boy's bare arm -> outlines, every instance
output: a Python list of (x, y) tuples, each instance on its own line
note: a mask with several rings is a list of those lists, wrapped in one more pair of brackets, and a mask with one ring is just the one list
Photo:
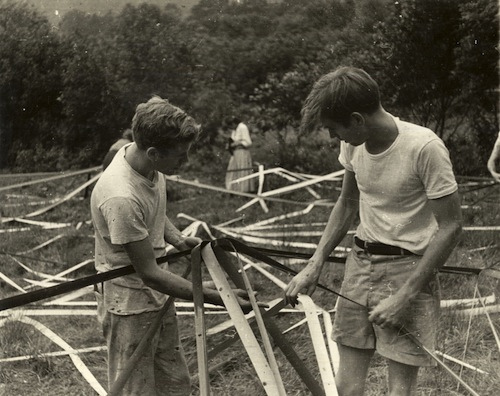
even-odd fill
[[(172, 296), (187, 300), (192, 300), (193, 296), (193, 286), (191, 282), (174, 273), (164, 270), (157, 265), (154, 250), (148, 237), (140, 241), (133, 242), (123, 245), (126, 252), (129, 257), (136, 272), (146, 285), (156, 290)], [(212, 289), (205, 289), (204, 292), (206, 301), (218, 305), (222, 305), (222, 301), (217, 291)]]
[[(123, 246), (129, 257), (136, 272), (147, 286), (166, 294), (179, 298), (191, 301), (193, 300), (193, 283), (176, 274), (161, 268), (157, 265), (154, 250), (148, 237), (140, 241), (128, 243)], [(224, 305), (218, 291), (208, 286), (210, 282), (204, 282), (203, 291), (205, 301), (217, 305)], [(237, 289), (233, 289), (238, 302), (244, 311), (248, 312), (252, 307), (248, 298), (248, 294), (245, 290)]]
[(371, 311), (369, 319), (378, 325), (383, 327), (388, 326), (395, 326), (399, 324), (402, 312), (437, 272), (439, 268), (443, 266), (458, 242), (462, 228), (462, 219), (459, 194), (457, 192), (438, 199), (430, 200), (430, 205), (438, 224), (438, 230), (417, 266), (400, 290), (392, 296), (383, 300)]
[(340, 196), (331, 213), (328, 221), (319, 243), (314, 254), (309, 260), (307, 265), (300, 273), (295, 276), (285, 289), (285, 298), (293, 307), (297, 301), (297, 294), (305, 288), (310, 296), (314, 291), (318, 282), (324, 263), (326, 259), (337, 245), (342, 241), (350, 227), (359, 207), (359, 192), (354, 173), (346, 170), (343, 181), (341, 196)]

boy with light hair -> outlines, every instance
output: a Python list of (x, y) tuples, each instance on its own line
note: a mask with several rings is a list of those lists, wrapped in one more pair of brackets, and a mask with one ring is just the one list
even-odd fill
[(459, 195), (448, 152), (442, 141), (429, 129), (403, 121), (387, 112), (381, 105), (378, 85), (365, 71), (351, 67), (341, 67), (319, 79), (314, 85), (303, 107), (302, 127), (309, 132), (320, 124), (328, 129), (331, 137), (341, 139), (339, 161), (346, 168), (341, 194), (333, 209), (315, 252), (304, 269), (292, 279), (285, 291), (286, 300), (295, 306), (299, 292), (313, 293), (327, 257), (342, 240), (359, 212), (360, 222), (346, 263), (344, 279), (339, 293), (355, 302), (338, 298), (332, 338), (339, 344), (340, 366), (336, 381), (340, 396), (363, 394), (370, 361), (375, 351), (388, 360), (389, 395), (410, 395), (414, 391), (419, 367), (435, 365), (432, 359), (403, 332), (408, 331), (431, 350), (435, 349), (439, 302), (436, 274), (445, 263), (458, 241), (462, 225)]
[[(187, 158), (188, 150), (200, 133), (200, 126), (182, 110), (159, 97), (153, 97), (147, 102), (138, 105), (132, 123), (134, 141), (120, 149), (95, 186), (91, 199), (91, 211), (95, 234), (95, 265), (98, 273), (129, 265), (134, 267), (135, 273), (105, 282), (96, 292), (99, 317), (107, 343), (108, 353), (108, 378), (110, 388), (126, 365), (138, 344), (166, 301), (168, 295), (188, 300), (193, 299), (193, 284), (179, 275), (168, 271), (168, 263), (160, 266), (155, 261), (164, 255), (167, 241), (180, 251), (190, 249), (201, 242), (200, 238), (183, 236), (167, 216), (166, 182), (163, 174), (172, 174)], [(127, 380), (121, 395), (189, 395), (191, 391), (190, 378), (179, 336), (174, 306), (163, 317), (160, 327), (151, 340), (148, 348)], [(203, 283), (204, 301), (223, 306), (219, 292)], [(251, 306), (246, 291), (237, 289), (235, 293), (242, 308), (248, 312)]]

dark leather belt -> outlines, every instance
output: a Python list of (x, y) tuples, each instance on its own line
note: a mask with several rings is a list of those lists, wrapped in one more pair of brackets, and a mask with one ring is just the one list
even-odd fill
[(354, 239), (355, 244), (366, 252), (371, 254), (380, 255), (415, 255), (411, 251), (398, 247), (384, 244), (380, 243), (376, 243), (368, 242), (362, 240), (355, 236)]

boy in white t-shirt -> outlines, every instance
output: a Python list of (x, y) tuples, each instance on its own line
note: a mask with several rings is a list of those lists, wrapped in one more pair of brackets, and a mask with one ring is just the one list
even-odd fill
[(408, 331), (430, 349), (434, 351), (439, 304), (435, 277), (438, 270), (444, 264), (458, 241), (462, 225), (459, 195), (448, 152), (442, 141), (429, 129), (399, 120), (381, 107), (378, 85), (365, 71), (351, 67), (341, 67), (317, 80), (302, 109), (302, 127), (309, 132), (320, 124), (328, 129), (331, 137), (341, 139), (341, 147), (339, 160), (346, 169), (341, 194), (332, 211), (326, 227), (315, 252), (304, 269), (292, 279), (285, 291), (286, 300), (294, 306), (299, 292), (313, 293), (326, 259), (336, 246), (342, 241), (359, 211), (360, 223), (357, 229), (352, 250), (347, 259), (344, 279), (340, 293), (354, 302), (339, 297), (332, 336), (339, 346), (340, 364), (336, 381), (340, 396), (363, 394), (369, 364), (375, 351), (388, 360), (389, 395), (410, 395), (415, 388), (419, 366), (430, 366), (434, 363), (419, 346), (402, 333)]
[[(138, 105), (132, 123), (134, 141), (120, 149), (95, 186), (91, 198), (91, 211), (95, 234), (95, 265), (98, 273), (129, 265), (134, 267), (135, 273), (105, 282), (96, 293), (99, 317), (107, 343), (108, 353), (108, 379), (110, 388), (126, 365), (133, 352), (165, 303), (168, 295), (188, 300), (193, 299), (193, 286), (191, 282), (169, 271), (168, 264), (157, 265), (156, 259), (164, 255), (167, 242), (179, 250), (187, 250), (202, 242), (200, 238), (183, 236), (167, 217), (165, 174), (172, 174), (187, 158), (187, 152), (201, 130), (198, 124), (181, 109), (158, 97), (154, 97), (147, 102)], [(153, 336), (146, 351), (128, 378), (120, 395), (189, 395), (191, 391), (190, 377), (179, 337), (174, 307), (163, 318), (157, 333)], [(204, 283), (203, 288), (205, 301), (223, 306), (219, 293)], [(246, 291), (237, 289), (235, 293), (242, 308), (247, 312), (251, 307)]]

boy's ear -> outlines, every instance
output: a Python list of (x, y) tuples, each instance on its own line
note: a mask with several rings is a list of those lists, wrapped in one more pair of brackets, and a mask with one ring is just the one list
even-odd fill
[(149, 147), (146, 151), (147, 156), (152, 162), (156, 162), (159, 158), (159, 151), (154, 147)]
[(351, 121), (352, 125), (361, 126), (365, 124), (365, 120), (364, 116), (360, 113), (358, 112), (355, 112), (351, 113)]

